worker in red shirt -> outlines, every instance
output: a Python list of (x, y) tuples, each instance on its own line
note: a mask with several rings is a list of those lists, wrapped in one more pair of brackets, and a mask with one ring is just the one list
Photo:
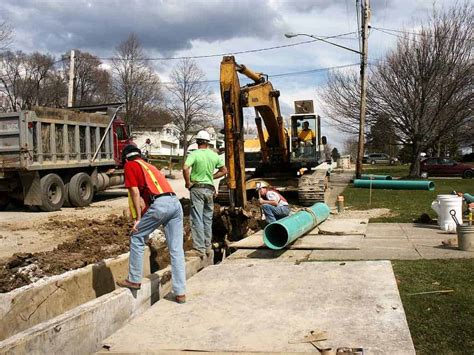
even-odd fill
[(173, 291), (175, 295), (175, 300), (179, 303), (185, 303), (185, 263), (183, 245), (183, 213), (181, 205), (171, 187), (161, 172), (155, 167), (142, 159), (140, 149), (133, 145), (128, 145), (123, 149), (122, 156), (124, 164), (125, 185), (129, 192), (129, 205), (134, 222), (130, 239), (129, 273), (128, 278), (117, 282), (118, 286), (134, 289), (140, 289), (143, 269), (143, 257), (145, 245), (148, 240), (150, 234), (160, 226), (163, 225), (166, 239), (170, 255)]

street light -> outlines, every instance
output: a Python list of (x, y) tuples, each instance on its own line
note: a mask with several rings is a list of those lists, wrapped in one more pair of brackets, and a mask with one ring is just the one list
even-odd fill
[(367, 46), (368, 20), (370, 12), (368, 4), (368, 0), (364, 0), (363, 14), (362, 39), (362, 51), (358, 51), (326, 40), (326, 39), (303, 33), (286, 33), (285, 38), (292, 38), (298, 36), (304, 36), (312, 38), (332, 45), (355, 53), (359, 54), (361, 59), (360, 71), (361, 85), (360, 108), (358, 151), (356, 165), (356, 178), (360, 178), (362, 170), (362, 161), (364, 149), (364, 126), (365, 122), (366, 100), (367, 84), (366, 77), (367, 55)]

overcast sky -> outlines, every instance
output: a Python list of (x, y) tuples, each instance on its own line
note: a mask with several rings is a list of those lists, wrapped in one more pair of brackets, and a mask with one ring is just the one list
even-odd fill
[[(177, 0), (148, 1), (132, 0), (1, 0), (0, 5), (0, 21), (7, 20), (15, 29), (15, 39), (11, 49), (29, 52), (37, 51), (58, 56), (74, 48), (89, 52), (100, 57), (111, 57), (116, 46), (133, 32), (138, 36), (149, 58), (208, 55), (212, 54), (229, 53), (298, 43), (310, 39), (303, 37), (288, 39), (283, 36), (287, 32), (305, 33), (320, 36), (328, 36), (357, 31), (357, 24), (355, 0)], [(319, 42), (278, 49), (235, 55), (237, 61), (255, 70), (270, 74), (292, 74), (270, 78), (275, 88), (281, 91), (281, 103), (283, 114), (287, 116), (293, 112), (293, 100), (312, 99), (317, 102), (316, 111), (321, 114), (321, 102), (317, 100), (317, 91), (324, 87), (328, 71), (295, 74), (291, 73), (358, 63), (358, 54)], [(371, 25), (380, 28), (414, 30), (420, 22), (427, 19), (435, 3), (438, 8), (453, 5), (454, 0), (371, 0), (372, 14)], [(397, 38), (372, 29), (369, 39), (369, 61), (375, 61), (396, 45)], [(219, 64), (222, 58), (217, 57), (196, 60), (209, 80), (218, 80)], [(329, 143), (341, 148), (344, 136), (328, 125), (323, 116), (323, 135), (327, 135)], [(151, 61), (163, 81), (167, 82), (169, 73), (176, 61)], [(358, 50), (358, 42), (354, 33), (332, 41)], [(210, 84), (215, 94), (216, 107), (220, 106), (217, 81)]]

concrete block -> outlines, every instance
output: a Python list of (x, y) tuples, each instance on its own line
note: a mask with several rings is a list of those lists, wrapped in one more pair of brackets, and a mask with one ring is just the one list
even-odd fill
[[(133, 291), (121, 288), (67, 311), (56, 317), (41, 323), (0, 342), (0, 354), (85, 354), (97, 351), (101, 341), (122, 327), (130, 319), (144, 312), (154, 303), (165, 296), (171, 289), (170, 266), (143, 279), (141, 291)], [(211, 259), (189, 258), (186, 263), (187, 279), (211, 263)]]
[[(110, 259), (59, 275), (53, 276), (0, 295), (0, 340), (5, 339), (23, 330), (62, 314), (67, 311), (96, 298), (115, 290), (115, 281), (126, 277), (128, 273), (128, 252), (115, 258)], [(150, 250), (146, 247), (144, 261), (144, 275), (148, 275), (155, 270), (151, 270)]]
[(328, 340), (322, 342), (325, 347), (363, 347), (366, 354), (415, 354), (414, 348), (390, 262), (348, 262), (341, 266), (339, 262), (313, 263), (307, 262), (296, 265), (285, 263), (221, 264), (207, 268), (190, 280), (188, 290), (189, 299), (184, 306), (163, 300), (105, 340), (103, 353), (157, 352), (178, 351), (249, 352), (316, 352), (310, 343), (297, 342), (313, 330), (326, 331)]

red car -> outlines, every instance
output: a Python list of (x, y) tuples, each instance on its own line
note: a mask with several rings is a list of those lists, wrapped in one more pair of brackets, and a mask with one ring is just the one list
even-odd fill
[(422, 177), (435, 176), (460, 176), (464, 178), (472, 178), (474, 175), (474, 166), (463, 163), (460, 163), (450, 158), (427, 158), (420, 163), (420, 171)]

